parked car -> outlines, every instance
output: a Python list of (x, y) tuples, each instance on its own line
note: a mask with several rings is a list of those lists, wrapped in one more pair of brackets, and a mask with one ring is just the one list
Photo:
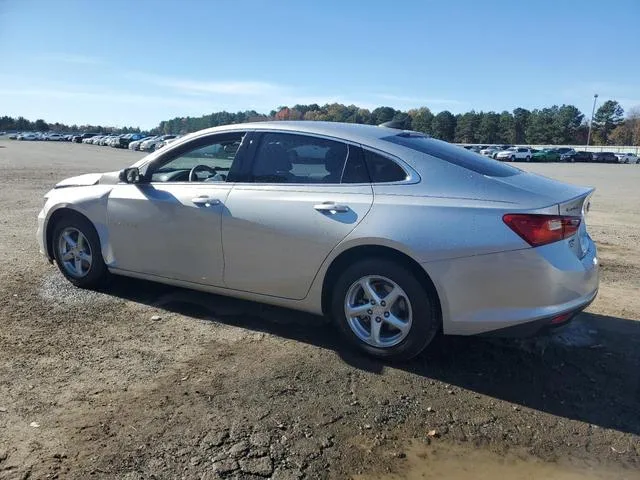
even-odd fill
[(592, 158), (593, 162), (606, 163), (618, 163), (618, 159), (614, 153), (612, 152), (598, 152), (592, 154)]
[(476, 153), (480, 153), (481, 149), (479, 146), (473, 145), (465, 145), (464, 148), (468, 150), (472, 151)]
[(76, 135), (74, 136), (72, 140), (76, 143), (82, 143), (84, 139), (90, 138), (95, 136), (99, 134), (95, 133), (82, 133), (84, 134)]
[(575, 149), (568, 147), (557, 147), (555, 150), (559, 153), (561, 158), (562, 158), (563, 155), (569, 155), (575, 153)]
[(538, 150), (533, 152), (531, 158), (532, 161), (541, 162), (556, 162), (560, 160), (560, 154), (557, 149), (544, 149)]
[(494, 159), (494, 155), (498, 155), (496, 154), (502, 150), (497, 147), (488, 147), (479, 151), (480, 154)]
[(105, 135), (107, 136), (104, 136), (96, 143), (101, 146), (106, 146), (109, 141), (113, 138), (113, 135)]
[(146, 136), (138, 140), (133, 141), (129, 143), (128, 148), (135, 151), (139, 150), (140, 144), (145, 141), (154, 138), (154, 136)]
[(583, 151), (574, 151), (569, 153), (561, 155), (561, 161), (570, 162), (593, 162), (593, 156), (591, 152)]
[(98, 287), (109, 274), (126, 275), (328, 315), (353, 345), (374, 356), (407, 360), (422, 351), (438, 334), (529, 334), (542, 328), (566, 323), (594, 299), (598, 290), (597, 248), (586, 231), (585, 214), (593, 189), (568, 184), (529, 173), (422, 134), (378, 126), (310, 121), (242, 124), (213, 128), (188, 135), (119, 172), (87, 174), (63, 180), (45, 196), (46, 202), (38, 217), (39, 247), (73, 285), (85, 288)]
[(617, 158), (619, 163), (626, 163), (624, 164), (636, 163), (634, 164), (640, 163), (640, 160), (638, 156), (632, 153), (619, 153), (615, 154)]
[(138, 133), (134, 133), (132, 134), (127, 134), (120, 136), (119, 141), (115, 146), (115, 147), (120, 148), (128, 148), (129, 144), (134, 141), (140, 140), (140, 139), (144, 138), (144, 135)]
[(161, 135), (145, 141), (140, 144), (139, 149), (142, 151), (146, 151), (153, 152), (158, 146), (162, 141), (174, 138), (177, 136), (175, 135)]
[(167, 145), (168, 145), (174, 142), (180, 138), (182, 137), (180, 136), (176, 136), (175, 138), (171, 138), (166, 140), (164, 140), (161, 142), (156, 146), (156, 150), (163, 148)]
[(8, 136), (8, 138), (12, 140), (16, 140), (19, 134), (19, 133), (15, 132), (17, 133), (13, 133)]
[(497, 152), (496, 157), (497, 160), (514, 162), (512, 161), (521, 160), (530, 161), (532, 156), (531, 149), (523, 147), (511, 147), (498, 153)]
[(17, 140), (32, 141), (34, 141), (39, 140), (39, 136), (35, 133), (29, 132), (27, 133), (22, 133), (17, 136)]
[(45, 141), (62, 141), (64, 140), (64, 136), (62, 134), (56, 133), (49, 133), (51, 134), (47, 134), (44, 138)]
[(115, 148), (119, 142), (122, 135), (114, 135), (112, 136), (111, 136), (105, 144), (105, 145)]

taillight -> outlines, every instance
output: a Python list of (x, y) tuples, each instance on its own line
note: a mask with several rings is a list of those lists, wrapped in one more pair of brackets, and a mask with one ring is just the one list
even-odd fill
[(539, 246), (559, 241), (574, 235), (577, 231), (581, 221), (581, 217), (529, 214), (507, 214), (503, 216), (503, 221), (517, 234), (533, 247)]

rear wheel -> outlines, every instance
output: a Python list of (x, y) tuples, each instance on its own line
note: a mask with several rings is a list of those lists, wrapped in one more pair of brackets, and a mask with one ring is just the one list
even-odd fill
[(441, 323), (436, 306), (436, 300), (431, 292), (423, 286), (410, 270), (399, 264), (386, 259), (372, 258), (360, 261), (347, 268), (339, 278), (334, 287), (332, 299), (332, 316), (344, 336), (354, 345), (368, 354), (381, 358), (400, 360), (407, 360), (419, 354), (433, 339), (439, 331)]
[(528, 156), (525, 158), (526, 162), (530, 162), (531, 161), (531, 157), (529, 156)]
[(78, 215), (68, 215), (58, 220), (54, 227), (52, 244), (55, 261), (58, 267), (64, 276), (74, 285), (83, 288), (95, 288), (104, 282), (108, 275), (108, 271), (102, 256), (98, 235), (92, 224), (85, 218)]
[(515, 157), (513, 154), (510, 158), (510, 161), (513, 162), (515, 161)]

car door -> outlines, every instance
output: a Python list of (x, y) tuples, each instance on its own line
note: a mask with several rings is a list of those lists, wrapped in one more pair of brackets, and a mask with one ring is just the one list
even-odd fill
[(222, 285), (224, 264), (221, 237), (221, 218), (226, 209), (225, 203), (234, 183), (230, 181), (242, 155), (242, 141), (245, 131), (199, 137), (170, 149), (151, 163), (142, 167), (143, 181), (135, 184), (117, 184), (107, 200), (109, 238), (114, 261), (110, 267), (122, 270), (195, 283), (218, 286)]
[(225, 258), (224, 283), (229, 288), (266, 295), (295, 299), (301, 299), (305, 297), (320, 266), (329, 254), (362, 220), (370, 210), (373, 200), (373, 192), (364, 163), (360, 146), (312, 135), (269, 131), (257, 133), (251, 144), (252, 163), (247, 178), (235, 184), (227, 199), (227, 209), (222, 221), (222, 235)]

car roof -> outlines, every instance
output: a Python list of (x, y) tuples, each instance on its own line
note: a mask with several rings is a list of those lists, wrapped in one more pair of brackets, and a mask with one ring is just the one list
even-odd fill
[(349, 123), (318, 121), (268, 121), (266, 122), (258, 122), (228, 125), (206, 129), (196, 132), (197, 136), (204, 135), (211, 133), (246, 129), (253, 130), (275, 130), (314, 134), (334, 137), (359, 143), (368, 143), (388, 136), (397, 135), (402, 130), (379, 126)]

